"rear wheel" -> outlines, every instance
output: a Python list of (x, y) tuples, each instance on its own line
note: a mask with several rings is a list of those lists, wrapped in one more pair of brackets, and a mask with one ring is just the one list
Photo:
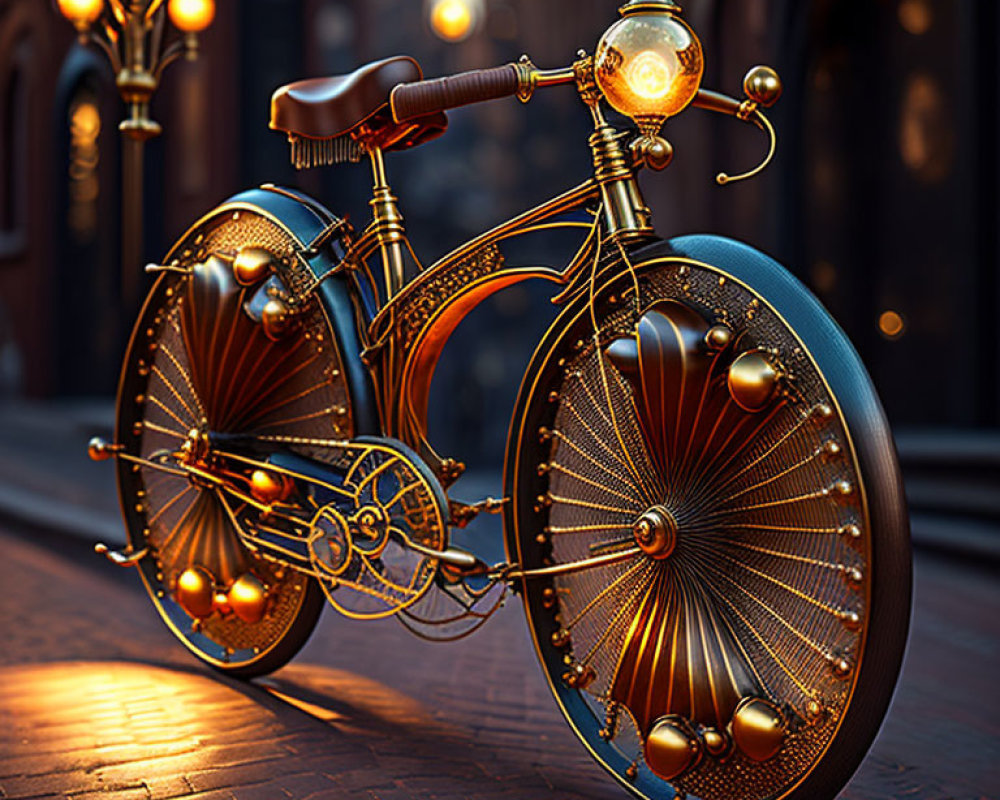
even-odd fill
[(832, 798), (858, 765), (878, 728), (895, 684), (906, 636), (910, 579), (908, 532), (900, 482), (887, 425), (869, 380), (848, 341), (805, 288), (768, 259), (740, 245), (705, 238), (690, 247), (723, 266), (713, 266), (660, 245), (635, 256), (635, 273), (606, 281), (596, 293), (594, 318), (583, 303), (562, 315), (536, 354), (522, 400), (507, 489), (515, 499), (508, 526), (510, 556), (527, 569), (578, 564), (582, 569), (523, 582), (526, 611), (544, 669), (566, 719), (599, 761), (640, 797)]
[[(348, 438), (353, 434), (348, 394), (329, 319), (313, 296), (295, 316), (293, 324), (266, 332), (259, 312), (269, 297), (301, 282), (306, 267), (296, 258), (293, 237), (268, 217), (251, 209), (228, 209), (207, 218), (174, 249), (172, 265), (185, 272), (164, 273), (151, 292), (132, 337), (119, 392), (118, 439), (128, 452), (148, 460), (195, 445), (205, 434), (280, 435), (315, 439)], [(268, 673), (284, 664), (298, 651), (313, 630), (323, 605), (323, 593), (314, 579), (259, 556), (242, 545), (228, 510), (212, 487), (179, 475), (123, 461), (119, 465), (119, 487), (130, 540), (135, 549), (150, 548), (151, 555), (140, 562), (144, 583), (155, 605), (172, 632), (200, 659), (227, 673), (247, 677)], [(243, 286), (234, 277), (233, 260), (246, 247), (256, 248), (252, 256), (272, 263), (256, 282)], [(306, 456), (323, 460), (323, 450), (300, 448)]]

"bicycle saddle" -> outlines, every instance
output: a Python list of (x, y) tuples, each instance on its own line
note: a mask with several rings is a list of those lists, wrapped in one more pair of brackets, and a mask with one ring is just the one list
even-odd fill
[(396, 127), (388, 106), (390, 93), (397, 84), (418, 81), (423, 77), (421, 68), (412, 57), (396, 56), (366, 64), (349, 74), (298, 81), (281, 87), (272, 95), (270, 127), (292, 135), (314, 139), (330, 139), (352, 132), (363, 123), (380, 131), (379, 142), (397, 149), (421, 143), (442, 133), (448, 124), (444, 113), (431, 114), (398, 127), (406, 129), (406, 135), (401, 138), (386, 135), (386, 126)]

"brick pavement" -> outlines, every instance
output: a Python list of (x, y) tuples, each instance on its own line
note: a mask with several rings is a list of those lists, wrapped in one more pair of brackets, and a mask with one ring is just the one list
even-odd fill
[[(93, 569), (79, 566), (88, 557), (79, 543), (47, 538), (42, 543), (0, 534), (4, 557), (0, 562), (0, 798), (196, 798), (248, 800), (282, 798), (362, 798), (366, 800), (443, 800), (447, 798), (614, 798), (626, 795), (587, 758), (560, 718), (532, 655), (517, 600), (479, 633), (460, 643), (432, 644), (415, 639), (394, 622), (353, 623), (328, 612), (311, 642), (292, 664), (255, 686), (224, 679), (196, 664), (156, 618), (134, 574), (93, 563)], [(918, 562), (916, 625), (900, 691), (879, 741), (841, 800), (996, 800), (1000, 795), (1000, 700), (994, 687), (1000, 656), (1000, 605), (994, 576), (923, 559)]]

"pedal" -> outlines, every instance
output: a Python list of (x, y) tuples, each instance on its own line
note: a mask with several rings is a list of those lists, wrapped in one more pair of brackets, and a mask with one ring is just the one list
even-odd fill
[(111, 550), (108, 546), (102, 543), (97, 543), (94, 547), (95, 553), (105, 556), (110, 562), (118, 566), (126, 568), (134, 566), (149, 553), (149, 548), (144, 548), (137, 552), (123, 552)]
[(101, 437), (96, 436), (91, 438), (88, 444), (88, 454), (91, 460), (96, 461), (102, 461), (107, 460), (113, 457), (123, 449), (122, 445), (110, 443)]

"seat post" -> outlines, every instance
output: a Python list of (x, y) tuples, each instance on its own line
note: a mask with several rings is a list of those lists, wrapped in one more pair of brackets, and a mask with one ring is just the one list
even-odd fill
[(397, 199), (392, 193), (386, 179), (383, 157), (380, 148), (372, 146), (367, 149), (371, 158), (373, 174), (373, 197), (370, 203), (373, 210), (374, 228), (382, 258), (383, 272), (386, 290), (386, 303), (390, 300), (403, 288), (405, 280), (403, 246), (405, 239), (405, 229), (402, 215), (397, 207)]

